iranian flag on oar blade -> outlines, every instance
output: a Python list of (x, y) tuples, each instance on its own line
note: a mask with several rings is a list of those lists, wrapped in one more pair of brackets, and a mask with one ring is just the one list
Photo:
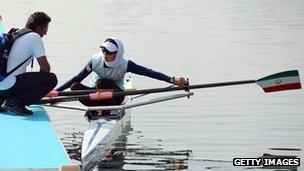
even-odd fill
[(301, 89), (301, 84), (298, 71), (297, 70), (293, 70), (291, 71), (287, 71), (271, 75), (257, 80), (257, 84), (263, 88), (263, 89), (266, 93), (271, 92), (288, 90), (295, 89)]

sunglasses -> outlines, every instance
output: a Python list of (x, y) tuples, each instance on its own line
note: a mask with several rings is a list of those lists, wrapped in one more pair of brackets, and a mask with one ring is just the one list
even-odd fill
[(43, 27), (41, 27), (43, 31), (47, 32), (49, 30), (47, 28)]
[(118, 51), (111, 52), (106, 49), (107, 48), (101, 47), (103, 53), (108, 54), (106, 55), (111, 55), (117, 52)]

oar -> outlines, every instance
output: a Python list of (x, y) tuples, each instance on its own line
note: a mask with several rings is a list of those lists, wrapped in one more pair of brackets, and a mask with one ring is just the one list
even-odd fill
[[(45, 97), (51, 97), (66, 96), (83, 95), (93, 93), (100, 92), (117, 91), (121, 91), (120, 89), (114, 90), (116, 89), (89, 89), (87, 90), (80, 90), (64, 91), (59, 91), (53, 90), (46, 95)], [(127, 84), (129, 82), (130, 76), (126, 80)], [(128, 91), (131, 89), (126, 89), (123, 91)], [(132, 90), (134, 90), (133, 88)]]
[[(269, 92), (288, 90), (295, 89), (301, 89), (301, 85), (299, 77), (299, 74), (297, 70), (293, 70), (291, 71), (287, 71), (275, 74), (256, 80), (248, 80), (236, 81), (224, 82), (204, 84), (191, 85), (187, 86), (187, 89), (197, 89), (206, 88), (219, 87), (237, 85), (257, 83), (260, 87), (261, 86), (266, 93)], [(145, 94), (165, 92), (183, 90), (186, 88), (176, 87), (167, 87), (165, 88), (160, 88), (146, 89), (140, 90), (130, 89), (127, 91), (118, 91), (110, 92), (112, 91), (104, 92), (100, 92), (83, 95), (77, 95), (66, 97), (61, 97), (53, 98), (43, 99), (37, 104), (53, 103), (70, 101), (83, 100), (94, 100), (109, 99), (115, 97), (131, 95)]]
[(270, 92), (283, 91), (288, 90), (301, 89), (301, 84), (298, 70), (290, 70), (292, 71), (287, 71), (278, 73), (271, 75), (265, 77), (257, 80), (257, 84), (262, 88), (263, 88), (264, 92), (268, 93)]
[[(146, 95), (149, 95), (147, 94), (140, 94), (136, 96), (134, 96), (130, 99), (133, 100), (137, 98), (142, 97)], [(166, 87), (164, 88), (173, 87), (176, 85), (170, 85)]]
[(81, 95), (65, 96), (46, 98), (41, 99), (40, 101), (35, 104), (43, 104), (52, 103), (65, 102), (81, 100), (96, 100), (109, 99), (113, 98), (113, 95), (111, 95), (115, 92), (98, 92), (94, 91), (97, 93), (85, 94)]
[(46, 95), (45, 97), (51, 97), (66, 96), (83, 95), (99, 92), (105, 92), (114, 91), (118, 91), (120, 90), (106, 89), (90, 89), (86, 90), (80, 90), (64, 91), (59, 91), (53, 90)]
[[(110, 91), (106, 92), (102, 91), (97, 93), (95, 89), (95, 93), (86, 94), (82, 95), (74, 95), (62, 97), (45, 98), (36, 103), (37, 104), (55, 103), (82, 100), (95, 100), (110, 99), (114, 97), (124, 96), (131, 95), (145, 94), (156, 93), (174, 91), (181, 90), (185, 90), (184, 88), (178, 87), (170, 87), (166, 88), (159, 88), (149, 89), (137, 90), (129, 89), (122, 91), (112, 92)], [(244, 84), (255, 83), (255, 80), (248, 80), (244, 81), (226, 82), (218, 83), (204, 84), (192, 85), (188, 86), (188, 89), (194, 89), (203, 88), (216, 87), (233, 85)], [(91, 92), (91, 89), (90, 91), (87, 92)]]
[(53, 105), (43, 104), (43, 106), (59, 108), (76, 110), (81, 111), (96, 111), (107, 110), (118, 109), (122, 110), (123, 109), (127, 109), (142, 106), (150, 104), (157, 103), (170, 100), (186, 97), (193, 95), (193, 93), (191, 92), (185, 92), (187, 93), (169, 95), (161, 97), (150, 99), (148, 100), (135, 103), (124, 104), (112, 106), (97, 106), (91, 107), (79, 106), (75, 106), (63, 104), (56, 105), (58, 104)]

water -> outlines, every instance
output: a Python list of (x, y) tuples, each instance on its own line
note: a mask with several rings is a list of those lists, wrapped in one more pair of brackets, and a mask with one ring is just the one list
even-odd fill
[[(191, 83), (204, 83), (250, 79), (257, 79), (270, 74), (286, 70), (299, 69), (303, 82), (304, 54), (304, 17), (304, 2), (293, 0), (258, 0), (252, 1), (246, 0), (240, 1), (226, 0), (222, 1), (212, 0), (197, 1), (175, 0), (155, 0), (147, 1), (133, 0), (123, 1), (113, 0), (69, 1), (23, 0), (0, 1), (0, 11), (6, 28), (24, 25), (26, 19), (33, 11), (42, 10), (48, 13), (52, 18), (48, 34), (44, 39), (48, 56), (54, 72), (58, 74), (59, 84), (65, 81), (80, 70), (93, 54), (97, 52), (99, 46), (104, 39), (110, 36), (119, 36), (124, 42), (127, 56), (138, 63), (155, 69), (171, 75), (180, 75), (190, 78)], [(261, 156), (265, 153), (301, 156), (303, 166), (304, 135), (303, 90), (269, 94), (265, 94), (255, 84), (193, 91), (195, 95), (189, 99), (182, 99), (134, 109), (131, 123), (134, 130), (128, 136), (128, 143), (147, 148), (161, 147), (164, 151), (193, 150), (187, 162), (188, 170), (241, 170), (247, 168), (237, 168), (232, 166), (231, 162), (234, 157), (256, 157)], [(60, 135), (64, 138), (66, 133), (83, 131), (87, 125), (80, 112), (49, 108), (48, 110)], [(166, 86), (167, 84), (139, 76), (133, 76), (134, 85), (139, 88)], [(157, 169), (157, 165), (130, 165), (126, 164), (123, 169)], [(271, 148), (285, 148), (300, 149), (300, 151), (280, 150), (275, 150)], [(139, 140), (136, 132), (140, 132)], [(304, 170), (302, 165), (298, 170)]]

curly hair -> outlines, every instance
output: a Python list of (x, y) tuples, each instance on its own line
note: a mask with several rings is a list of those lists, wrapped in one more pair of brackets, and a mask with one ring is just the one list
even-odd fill
[(42, 12), (34, 12), (34, 13), (30, 15), (28, 19), (25, 27), (31, 29), (31, 30), (35, 30), (36, 28), (40, 26), (45, 27), (47, 27), (49, 23), (50, 21), (51, 23), (51, 19), (46, 13)]

